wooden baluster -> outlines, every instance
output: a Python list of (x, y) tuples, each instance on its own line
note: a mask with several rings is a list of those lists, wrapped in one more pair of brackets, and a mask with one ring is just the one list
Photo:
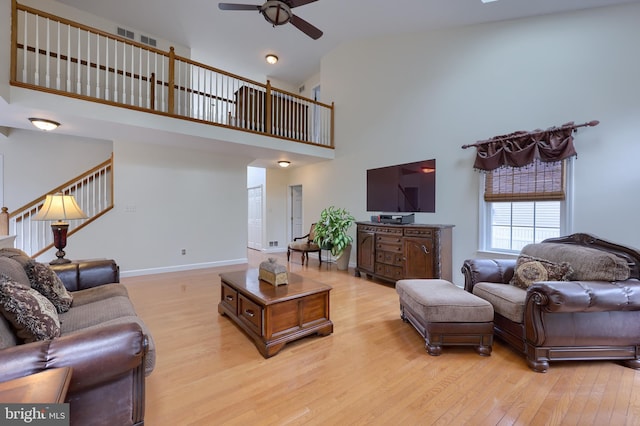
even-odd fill
[(154, 110), (155, 108), (155, 83), (156, 85), (155, 76), (155, 72), (153, 72), (152, 74), (151, 72), (150, 85), (150, 99), (149, 106), (150, 104), (150, 109)]

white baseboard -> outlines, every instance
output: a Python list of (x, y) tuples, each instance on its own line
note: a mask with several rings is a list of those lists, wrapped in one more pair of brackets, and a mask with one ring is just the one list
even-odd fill
[(180, 265), (167, 267), (143, 269), (125, 271), (121, 271), (120, 275), (122, 278), (157, 274), (170, 272), (174, 272), (217, 267), (244, 264), (248, 264), (248, 258), (244, 258), (242, 259), (238, 259), (215, 262), (210, 262), (194, 264)]

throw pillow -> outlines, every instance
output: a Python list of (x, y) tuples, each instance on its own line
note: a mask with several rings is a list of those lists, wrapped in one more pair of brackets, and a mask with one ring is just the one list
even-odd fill
[(567, 262), (557, 263), (551, 262), (547, 260), (524, 255), (520, 255), (517, 260), (513, 278), (510, 283), (521, 288), (526, 289), (535, 282), (542, 281), (567, 281), (573, 272), (572, 268)]
[(18, 337), (26, 343), (42, 340), (47, 340), (60, 336), (60, 322), (55, 308), (51, 302), (35, 290), (31, 288), (27, 289), (12, 280), (6, 274), (0, 274), (0, 310), (5, 317), (13, 326)]
[(58, 313), (62, 313), (66, 312), (70, 309), (73, 299), (72, 295), (68, 292), (64, 285), (56, 273), (47, 265), (35, 261), (31, 261), (26, 264), (25, 270), (30, 282), (32, 288), (36, 290), (48, 299), (55, 307)]
[(534, 257), (540, 257), (553, 262), (568, 262), (574, 270), (571, 280), (581, 281), (598, 280), (610, 281), (625, 280), (629, 278), (630, 274), (628, 260), (606, 251), (572, 244), (544, 243), (526, 245), (521, 251), (521, 255), (526, 255)]
[(15, 260), (11, 258), (5, 257), (0, 256), (0, 271), (13, 281), (21, 285), (26, 289), (30, 288), (30, 282), (22, 264)]

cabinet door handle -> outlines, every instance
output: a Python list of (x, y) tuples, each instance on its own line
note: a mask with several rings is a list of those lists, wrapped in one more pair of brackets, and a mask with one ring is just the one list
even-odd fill
[(255, 313), (251, 310), (248, 309), (244, 311), (245, 315), (249, 317), (254, 317), (255, 315)]
[(422, 245), (422, 251), (426, 254), (428, 255), (429, 254), (429, 250), (427, 249), (425, 245)]
[(229, 295), (228, 295), (224, 298), (228, 301), (232, 301), (234, 300), (233, 296)]

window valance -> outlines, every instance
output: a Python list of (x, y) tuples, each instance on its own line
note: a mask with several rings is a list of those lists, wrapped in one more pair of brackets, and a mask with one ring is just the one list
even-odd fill
[(481, 171), (491, 171), (501, 167), (522, 167), (530, 164), (537, 159), (542, 162), (557, 162), (577, 155), (573, 143), (573, 133), (578, 127), (595, 126), (600, 123), (595, 120), (584, 124), (576, 125), (572, 122), (556, 127), (552, 127), (545, 130), (538, 129), (530, 132), (524, 131), (518, 131), (505, 135), (496, 136), (487, 140), (478, 142), (474, 144), (461, 146), (463, 149), (476, 146), (477, 152), (474, 168)]

